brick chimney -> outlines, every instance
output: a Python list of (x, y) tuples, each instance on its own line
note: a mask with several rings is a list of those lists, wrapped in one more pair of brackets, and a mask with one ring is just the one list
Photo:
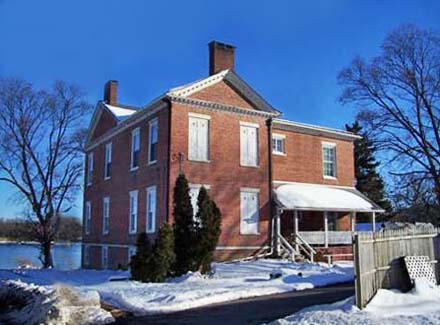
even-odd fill
[(110, 80), (105, 84), (104, 89), (104, 100), (107, 104), (112, 105), (117, 105), (118, 101), (118, 81), (114, 80)]
[(217, 73), (223, 70), (229, 69), (230, 70), (234, 70), (234, 58), (235, 46), (218, 42), (216, 41), (211, 41), (209, 44), (209, 74), (212, 75)]

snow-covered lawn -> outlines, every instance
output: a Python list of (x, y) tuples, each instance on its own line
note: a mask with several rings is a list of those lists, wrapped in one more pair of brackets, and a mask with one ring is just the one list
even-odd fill
[[(0, 279), (18, 280), (49, 288), (55, 285), (72, 287), (82, 295), (89, 295), (94, 292), (99, 294), (101, 301), (123, 310), (130, 311), (137, 315), (160, 313), (182, 310), (225, 301), (297, 290), (301, 290), (354, 280), (352, 263), (342, 263), (329, 268), (326, 264), (301, 264), (285, 261), (266, 259), (262, 260), (232, 263), (218, 263), (214, 265), (215, 273), (212, 277), (204, 277), (197, 273), (188, 274), (182, 277), (169, 280), (166, 284), (142, 283), (134, 281), (110, 281), (110, 279), (129, 277), (129, 273), (121, 271), (105, 271), (83, 270), (68, 271), (46, 270), (0, 270)], [(270, 273), (275, 270), (283, 276), (270, 280)]]
[(423, 280), (417, 280), (415, 287), (410, 293), (404, 293), (394, 290), (390, 290), (380, 289), (366, 308), (362, 311), (354, 306), (354, 297), (333, 304), (313, 306), (304, 310), (285, 318), (276, 321), (270, 324), (280, 324), (285, 325), (292, 324), (353, 324), (362, 325), (413, 324), (440, 324), (440, 288), (433, 285)]

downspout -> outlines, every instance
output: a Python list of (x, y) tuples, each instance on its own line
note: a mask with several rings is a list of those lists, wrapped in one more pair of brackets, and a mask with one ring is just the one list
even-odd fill
[(170, 181), (171, 175), (170, 177), (171, 157), (171, 146), (172, 124), (172, 105), (171, 101), (167, 98), (163, 100), (168, 103), (168, 109), (169, 113), (168, 118), (168, 142), (167, 147), (168, 145), (167, 152), (167, 175), (166, 196), (166, 215), (165, 217), (166, 223), (169, 223), (169, 216), (170, 208), (169, 210), (170, 196)]
[(268, 146), (268, 193), (270, 209), (269, 210), (269, 218), (271, 227), (270, 238), (270, 248), (272, 254), (274, 252), (275, 236), (277, 233), (277, 231), (274, 218), (273, 219), (274, 214), (274, 210), (275, 206), (273, 198), (273, 175), (272, 154), (272, 118), (266, 119)]

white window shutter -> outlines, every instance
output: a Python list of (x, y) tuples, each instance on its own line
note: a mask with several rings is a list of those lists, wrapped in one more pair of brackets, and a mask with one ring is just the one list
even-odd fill
[(246, 218), (248, 213), (246, 212), (248, 211), (247, 204), (248, 199), (247, 198), (247, 193), (245, 192), (241, 192), (240, 195), (240, 217), (241, 215), (240, 222), (240, 233), (243, 234), (247, 234), (248, 232), (247, 226), (247, 222)]
[(248, 150), (249, 154), (248, 161), (248, 165), (255, 166), (257, 165), (257, 129), (255, 128), (249, 127), (248, 130)]
[(197, 160), (198, 156), (198, 152), (197, 148), (198, 148), (197, 144), (198, 138), (198, 123), (197, 119), (193, 118), (189, 118), (189, 154), (188, 152), (189, 159), (193, 160)]
[(248, 145), (247, 128), (242, 126), (241, 125), (240, 132), (240, 161), (241, 165), (247, 165), (248, 163)]
[(198, 121), (198, 132), (197, 136), (198, 152), (198, 160), (208, 160), (208, 120), (200, 119)]

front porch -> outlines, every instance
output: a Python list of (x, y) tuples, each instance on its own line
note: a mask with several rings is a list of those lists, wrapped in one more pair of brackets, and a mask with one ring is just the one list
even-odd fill
[(356, 220), (358, 213), (369, 215), (374, 230), (376, 227), (376, 213), (384, 212), (381, 208), (367, 198), (354, 188), (348, 187), (341, 187), (312, 184), (291, 183), (279, 186), (275, 191), (276, 213), (274, 218), (273, 233), (274, 252), (280, 256), (289, 255), (292, 259), (304, 258), (313, 262), (318, 250), (330, 260), (332, 256), (341, 259), (352, 259), (352, 234), (356, 229)]

